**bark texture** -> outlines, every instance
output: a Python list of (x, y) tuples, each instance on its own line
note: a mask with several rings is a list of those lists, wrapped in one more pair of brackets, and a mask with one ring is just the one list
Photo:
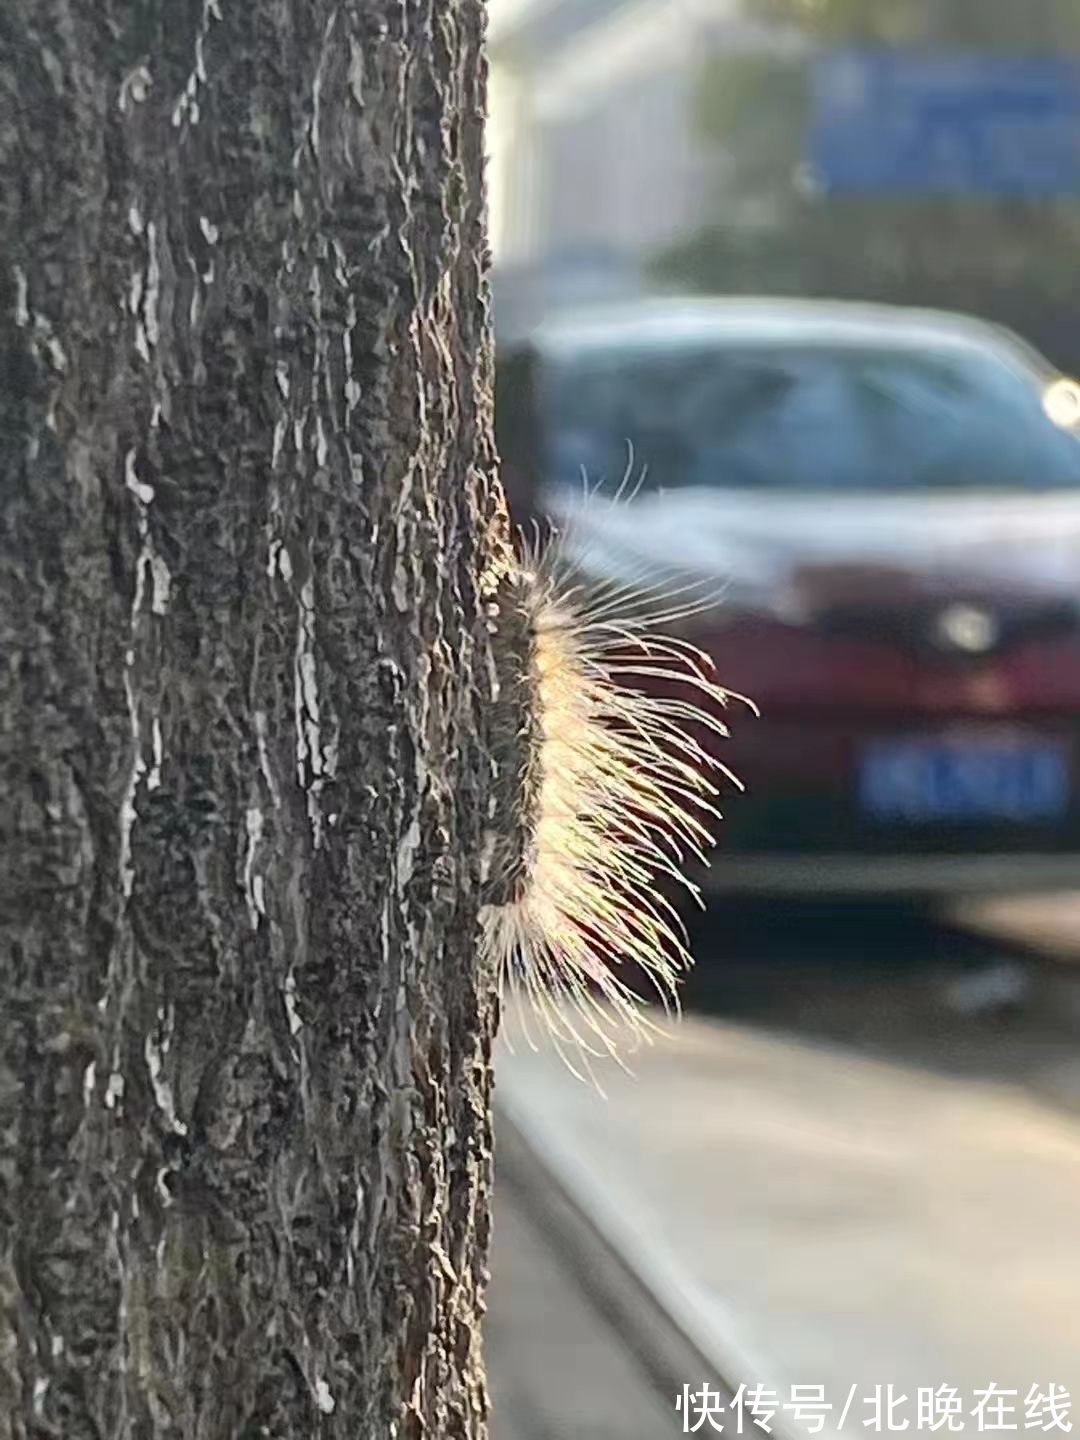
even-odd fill
[(492, 977), (478, 972), (474, 940), (493, 820), (509, 812), (493, 726), (516, 723), (496, 694), (501, 510), (492, 473), (481, 171), (483, 87), (479, 0), (5, 0), (0, 10), (0, 882), (0, 1436), (72, 1439), (481, 1436), (486, 1405), (477, 1339), (488, 1231)]

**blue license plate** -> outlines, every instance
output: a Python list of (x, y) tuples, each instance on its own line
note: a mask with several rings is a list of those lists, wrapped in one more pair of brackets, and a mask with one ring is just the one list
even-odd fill
[(1070, 791), (1069, 759), (1064, 746), (1052, 742), (911, 739), (872, 742), (864, 749), (859, 777), (859, 798), (862, 811), (876, 819), (915, 823), (1001, 821), (1019, 823), (1060, 819), (1069, 807)]

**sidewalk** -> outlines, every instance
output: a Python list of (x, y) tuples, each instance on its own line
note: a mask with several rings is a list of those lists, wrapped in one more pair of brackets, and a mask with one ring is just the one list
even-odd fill
[[(485, 1340), (488, 1376), (493, 1402), (492, 1440), (660, 1440), (686, 1432), (688, 1376), (710, 1375), (713, 1368), (628, 1265), (622, 1252), (605, 1240), (502, 1108), (497, 1118), (493, 1253)], [(710, 1382), (710, 1404), (727, 1408), (733, 1396), (716, 1380)]]
[[(713, 1366), (713, 1375), (685, 1375), (685, 1381), (761, 1384), (787, 1398), (794, 1383), (823, 1385), (835, 1408), (822, 1434), (837, 1433), (843, 1401), (858, 1391), (843, 1432), (863, 1435), (874, 1386), (892, 1385), (914, 1403), (918, 1388), (955, 1385), (969, 1413), (976, 1392), (992, 1383), (1019, 1390), (1018, 1430), (1024, 1434), (1024, 1399), (1032, 1386), (1065, 1385), (1080, 1406), (1080, 1125), (1005, 1083), (947, 1076), (729, 1023), (690, 1019), (631, 1060), (636, 1079), (604, 1067), (605, 1099), (570, 1075), (554, 1054), (521, 1048), (498, 1058), (498, 1105)], [(807, 1432), (794, 1416), (784, 1416), (789, 1433)]]
[(492, 1403), (490, 1440), (669, 1440), (682, 1431), (672, 1398), (661, 1400), (617, 1331), (579, 1283), (571, 1260), (561, 1249), (556, 1235), (538, 1221), (517, 1184), (507, 1180), (500, 1161), (496, 1183), (491, 1283), (485, 1337), (487, 1370)]
[(952, 913), (960, 924), (993, 940), (1045, 950), (1048, 956), (1063, 962), (1080, 963), (1080, 893), (1071, 892), (1064, 894), (1009, 897), (963, 901), (953, 906)]

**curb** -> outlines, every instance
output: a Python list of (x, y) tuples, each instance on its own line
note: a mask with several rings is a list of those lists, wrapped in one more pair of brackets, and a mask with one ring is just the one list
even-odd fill
[[(746, 1347), (736, 1332), (737, 1318), (716, 1305), (705, 1306), (696, 1287), (664, 1245), (605, 1190), (592, 1171), (503, 1077), (496, 1087), (496, 1169), (500, 1180), (512, 1186), (520, 1203), (569, 1260), (582, 1289), (619, 1336), (658, 1396), (675, 1410), (675, 1399), (688, 1383), (693, 1390), (704, 1383), (721, 1391), (726, 1406), (742, 1383), (786, 1393), (772, 1364)], [(778, 1408), (766, 1432), (747, 1419), (741, 1434), (780, 1440), (837, 1440), (837, 1432), (827, 1424), (819, 1431), (803, 1425)], [(740, 1433), (728, 1424), (729, 1435)]]

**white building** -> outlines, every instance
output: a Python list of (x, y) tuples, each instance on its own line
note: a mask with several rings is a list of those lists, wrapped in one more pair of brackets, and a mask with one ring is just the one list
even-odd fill
[(489, 0), (490, 107), (488, 176), (492, 240), (501, 328), (519, 329), (539, 309), (582, 294), (624, 293), (638, 286), (642, 261), (706, 218), (724, 181), (724, 158), (714, 145), (703, 144), (694, 133), (692, 103), (701, 64), (710, 54), (771, 51), (801, 45), (799, 38), (748, 22), (742, 14), (741, 0)]

